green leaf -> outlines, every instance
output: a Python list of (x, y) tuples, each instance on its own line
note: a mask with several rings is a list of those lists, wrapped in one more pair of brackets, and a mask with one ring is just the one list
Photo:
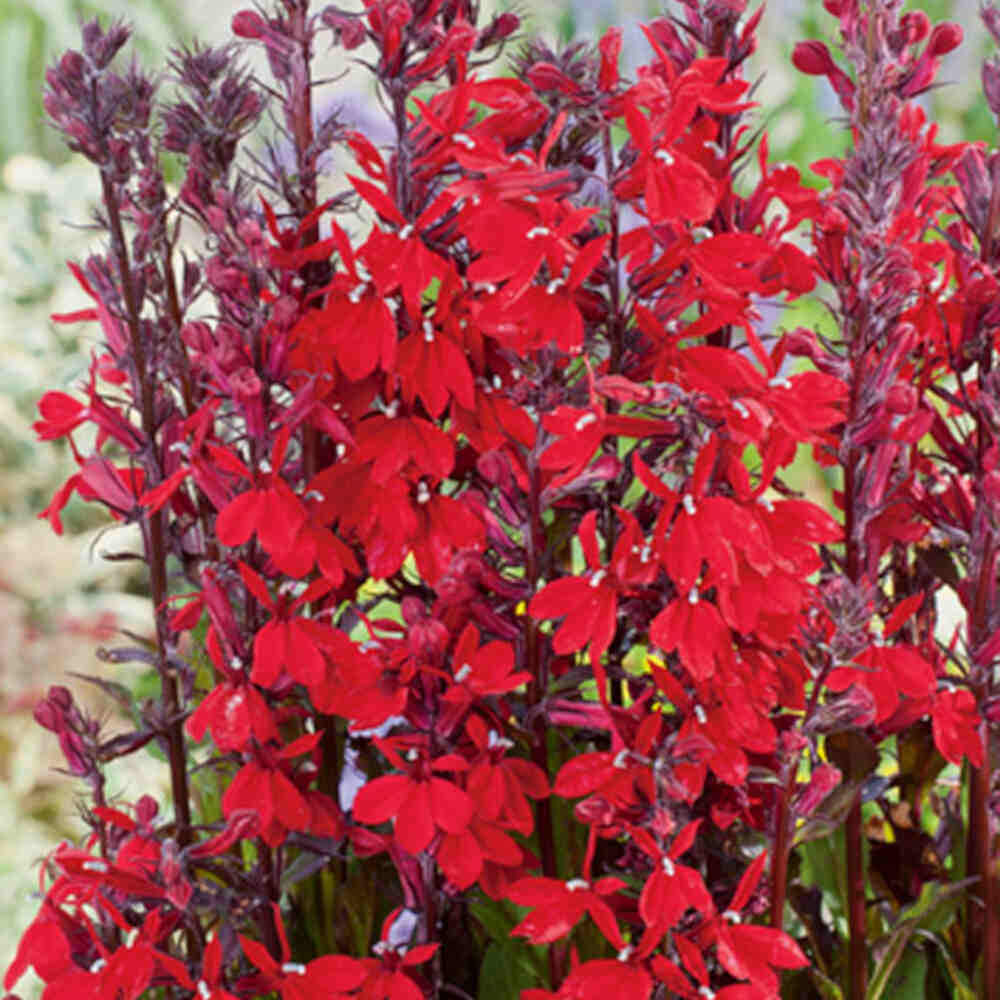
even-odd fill
[(536, 985), (547, 980), (547, 948), (530, 945), (521, 938), (511, 938), (510, 932), (528, 910), (503, 900), (482, 900), (469, 904), (469, 912), (482, 928), (490, 942), (489, 947), (498, 946), (510, 960), (529, 969), (532, 977), (529, 986)]
[[(928, 882), (924, 884), (919, 898), (901, 910), (888, 936), (888, 945), (873, 974), (865, 1000), (879, 1000), (883, 997), (916, 997), (921, 994), (901, 992), (900, 975), (907, 983), (917, 968), (912, 963), (912, 955), (923, 955), (922, 951), (908, 950), (909, 941), (918, 931), (935, 933), (945, 929), (953, 918), (965, 895), (965, 891), (976, 879), (967, 879), (954, 883)], [(922, 970), (926, 974), (927, 963), (925, 955)]]
[[(926, 1000), (926, 983), (929, 961), (926, 952), (921, 949), (913, 949), (908, 951), (894, 967), (886, 982), (886, 997), (895, 1000)], [(868, 996), (873, 996), (870, 989)]]
[(842, 828), (836, 828), (829, 836), (802, 844), (797, 851), (801, 860), (800, 881), (805, 885), (816, 885), (823, 893), (824, 899), (835, 915), (842, 916), (847, 912), (844, 903), (846, 892), (846, 874), (844, 868), (844, 834)]
[(964, 899), (966, 889), (977, 882), (977, 878), (973, 877), (954, 882), (943, 883), (936, 881), (926, 882), (922, 887), (920, 897), (901, 911), (897, 922), (902, 921), (913, 921), (916, 927), (922, 930), (937, 933), (946, 928)]
[(844, 993), (840, 986), (818, 969), (813, 967), (808, 970), (813, 983), (823, 1000), (844, 1000)]
[(513, 905), (499, 900), (482, 900), (484, 901), (470, 903), (469, 908), (470, 913), (481, 926), (491, 941), (500, 942), (506, 941), (509, 937), (511, 929), (519, 922), (520, 918), (515, 913)]
[(952, 1000), (977, 1000), (968, 978), (958, 966), (956, 962), (950, 946), (940, 935), (934, 934), (927, 935), (933, 940), (937, 947), (936, 953), (943, 967), (950, 982)]
[(479, 1000), (518, 1000), (522, 990), (539, 986), (538, 973), (526, 959), (525, 953), (520, 949), (494, 941), (487, 949), (479, 973), (478, 996)]

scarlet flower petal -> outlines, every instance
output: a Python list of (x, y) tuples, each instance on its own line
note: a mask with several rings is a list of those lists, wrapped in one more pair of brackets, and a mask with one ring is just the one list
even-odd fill
[(352, 805), (354, 817), (362, 823), (375, 824), (385, 822), (398, 815), (410, 789), (410, 781), (405, 775), (386, 775), (368, 782), (359, 789)]
[(399, 845), (411, 854), (417, 854), (427, 848), (436, 833), (432, 813), (429, 781), (410, 781), (409, 786), (409, 793), (401, 805), (394, 827), (394, 836)]
[(463, 790), (451, 782), (441, 778), (431, 778), (429, 784), (429, 794), (432, 816), (436, 825), (450, 833), (460, 833), (468, 827), (475, 810), (475, 805), (471, 797)]

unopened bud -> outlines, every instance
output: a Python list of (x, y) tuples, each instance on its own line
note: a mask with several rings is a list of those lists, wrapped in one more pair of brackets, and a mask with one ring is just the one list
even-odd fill
[(235, 36), (251, 39), (258, 39), (264, 36), (268, 30), (266, 22), (257, 12), (250, 10), (243, 10), (232, 16), (231, 29)]

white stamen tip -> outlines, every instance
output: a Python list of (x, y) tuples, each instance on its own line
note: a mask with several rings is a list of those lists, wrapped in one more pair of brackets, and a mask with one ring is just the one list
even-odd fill
[(733, 408), (742, 419), (747, 419), (751, 413), (746, 406), (739, 400), (735, 400), (732, 404)]
[(777, 376), (769, 380), (768, 385), (769, 387), (773, 388), (792, 389), (791, 381), (787, 378)]
[(573, 892), (580, 890), (589, 890), (590, 886), (588, 881), (584, 879), (571, 879), (565, 883), (567, 890)]
[(107, 963), (104, 958), (99, 958), (92, 963), (88, 970), (92, 974), (96, 974), (106, 967)]
[(472, 669), (468, 663), (464, 663), (454, 676), (454, 680), (458, 683), (462, 683), (470, 676)]
[(539, 237), (543, 237), (551, 235), (551, 231), (548, 227), (542, 226), (538, 226), (533, 228), (526, 233), (526, 239), (532, 240)]
[(83, 863), (82, 870), (102, 874), (108, 873), (110, 869), (107, 863), (101, 860), (91, 860)]
[(660, 161), (669, 166), (673, 165), (675, 161), (674, 158), (670, 152), (666, 150), (658, 150), (654, 155), (655, 159)]
[(682, 503), (685, 511), (689, 516), (693, 516), (695, 512), (695, 502), (693, 496), (689, 493), (684, 495)]
[(408, 224), (401, 229), (397, 235), (401, 240), (405, 240), (412, 236), (415, 230), (413, 224)]
[(704, 709), (701, 705), (695, 705), (693, 711), (697, 721), (703, 725), (707, 722), (707, 715)]
[(602, 568), (596, 571), (592, 576), (590, 580), (590, 586), (594, 588), (598, 587), (605, 577), (607, 572), (606, 570)]
[(699, 592), (697, 586), (693, 586), (690, 590), (688, 596), (688, 600), (689, 604), (694, 605), (698, 603), (700, 597)]
[(211, 994), (211, 990), (207, 983), (203, 980), (199, 980), (197, 986), (197, 991), (204, 1000), (209, 1000)]
[(574, 425), (574, 429), (579, 432), (591, 424), (596, 423), (598, 419), (594, 413), (587, 413), (578, 418)]
[(300, 963), (285, 962), (281, 967), (281, 971), (286, 975), (295, 975), (306, 976), (306, 966)]
[(674, 877), (676, 870), (672, 859), (668, 857), (664, 857), (661, 862), (662, 869), (668, 877)]
[(453, 142), (459, 143), (469, 149), (474, 149), (476, 144), (474, 139), (465, 133), (459, 132), (453, 135), (452, 138)]

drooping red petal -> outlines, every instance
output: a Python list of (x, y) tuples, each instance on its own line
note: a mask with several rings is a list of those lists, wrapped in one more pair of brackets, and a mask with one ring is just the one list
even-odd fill
[(430, 781), (410, 781), (409, 786), (409, 793), (401, 805), (394, 828), (394, 835), (399, 845), (412, 854), (417, 854), (428, 847), (435, 834), (435, 826), (432, 814), (430, 791)]
[(433, 820), (437, 826), (450, 833), (460, 833), (466, 829), (475, 811), (474, 801), (466, 792), (453, 783), (441, 778), (433, 777), (429, 783), (429, 796)]
[(220, 542), (227, 547), (234, 547), (246, 543), (256, 530), (261, 517), (261, 493), (256, 490), (251, 490), (236, 496), (218, 515), (216, 521), (216, 533)]
[(475, 837), (469, 832), (458, 834), (450, 834), (444, 838), (436, 856), (437, 863), (448, 879), (460, 889), (465, 890), (474, 884), (482, 872), (483, 854)]
[(368, 782), (359, 789), (352, 807), (354, 817), (362, 823), (375, 824), (385, 822), (398, 815), (405, 799), (409, 792), (410, 781), (405, 775), (386, 775)]

